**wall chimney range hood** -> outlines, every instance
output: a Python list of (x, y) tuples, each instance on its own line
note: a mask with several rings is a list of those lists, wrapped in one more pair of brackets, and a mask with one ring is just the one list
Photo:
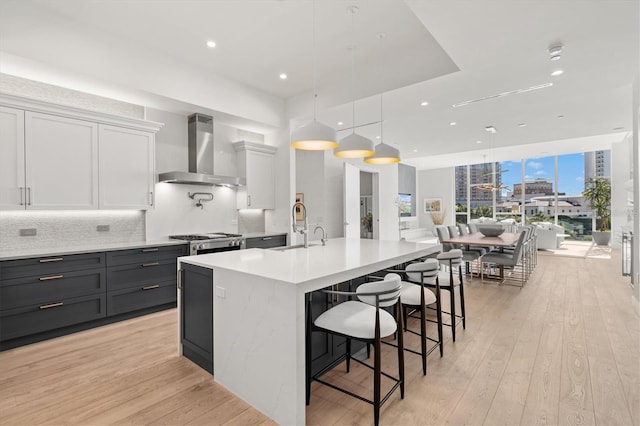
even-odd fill
[(159, 173), (159, 181), (170, 183), (224, 186), (242, 186), (246, 185), (246, 178), (216, 175), (213, 173), (214, 159), (213, 132), (213, 117), (202, 114), (193, 114), (188, 117), (188, 172), (178, 171)]

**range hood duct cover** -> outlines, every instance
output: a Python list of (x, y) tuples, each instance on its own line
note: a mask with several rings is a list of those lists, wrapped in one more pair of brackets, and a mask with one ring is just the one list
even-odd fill
[(188, 172), (173, 171), (159, 174), (159, 182), (188, 184), (229, 186), (242, 186), (246, 184), (246, 178), (215, 175), (214, 170), (213, 118), (213, 117), (202, 114), (193, 114), (188, 117)]

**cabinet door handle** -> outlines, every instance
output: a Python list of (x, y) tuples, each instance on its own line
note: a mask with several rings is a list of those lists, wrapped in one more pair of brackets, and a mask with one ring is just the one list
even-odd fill
[(159, 288), (159, 285), (157, 284), (155, 285), (153, 285), (142, 287), (142, 290), (149, 290)]
[(41, 277), (38, 279), (41, 281), (45, 281), (59, 279), (65, 277), (62, 275), (55, 275), (51, 276)]
[(27, 187), (26, 190), (27, 188), (28, 194), (27, 201), (27, 205), (31, 205), (31, 187)]
[(57, 258), (53, 258), (41, 259), (38, 261), (41, 263), (46, 263), (62, 261), (65, 260), (61, 257)]
[(177, 272), (177, 287), (178, 289), (182, 289), (183, 288), (182, 283), (182, 276), (183, 270), (181, 269), (180, 268)]
[(154, 262), (150, 263), (146, 263), (141, 265), (142, 267), (146, 267), (155, 266), (159, 265), (159, 262)]
[(150, 205), (153, 206), (154, 204), (154, 194), (152, 190), (150, 193)]
[(25, 205), (25, 187), (19, 187), (20, 197), (20, 201), (19, 205)]
[(250, 206), (251, 206), (251, 196), (249, 195), (247, 195), (247, 205)]
[(63, 302), (59, 302), (55, 303), (44, 305), (39, 306), (39, 309), (43, 310), (46, 309), (62, 306), (63, 306)]
[(143, 253), (148, 252), (156, 252), (160, 249), (156, 248), (150, 248), (146, 249), (142, 249), (142, 251)]

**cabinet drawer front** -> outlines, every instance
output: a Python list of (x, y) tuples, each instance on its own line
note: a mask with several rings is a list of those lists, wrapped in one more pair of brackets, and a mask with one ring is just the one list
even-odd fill
[(14, 309), (0, 312), (0, 340), (7, 340), (54, 329), (105, 317), (106, 311), (105, 295), (101, 294), (61, 300), (53, 300), (49, 303)]
[(105, 254), (101, 253), (90, 253), (70, 255), (53, 256), (14, 260), (0, 262), (0, 280), (5, 280), (23, 277), (36, 276), (44, 276), (58, 273), (99, 268), (105, 266)]
[(187, 244), (181, 245), (164, 246), (152, 247), (148, 247), (135, 249), (107, 252), (107, 266), (114, 266), (139, 263), (144, 263), (168, 259), (174, 259), (178, 257), (187, 255)]
[(246, 239), (246, 248), (270, 248), (277, 247), (286, 246), (286, 235), (273, 235), (275, 236), (270, 236), (254, 238), (250, 238)]
[(177, 298), (177, 293), (175, 281), (139, 287), (131, 288), (122, 290), (112, 291), (107, 293), (107, 315), (114, 315), (169, 303), (176, 302)]
[(105, 269), (97, 269), (93, 270), (69, 272), (45, 275), (38, 277), (31, 277), (0, 281), (0, 310), (10, 309), (37, 304), (43, 304), (53, 300), (59, 300), (104, 292), (106, 287), (106, 274)]
[(107, 291), (112, 291), (125, 288), (138, 287), (169, 281), (176, 283), (176, 259), (157, 261), (112, 267), (107, 268)]

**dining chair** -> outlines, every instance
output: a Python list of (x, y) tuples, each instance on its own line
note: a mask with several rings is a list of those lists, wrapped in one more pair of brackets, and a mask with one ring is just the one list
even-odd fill
[[(382, 280), (362, 284), (352, 291), (321, 290), (328, 294), (347, 296), (356, 300), (347, 300), (332, 307), (312, 321), (311, 297), (307, 300), (306, 361), (306, 404), (310, 403), (311, 381), (316, 381), (374, 406), (374, 424), (379, 425), (381, 407), (396, 389), (400, 388), (400, 396), (404, 399), (404, 351), (402, 327), (402, 318), (400, 300), (402, 285), (400, 275), (391, 272)], [(346, 352), (339, 360), (346, 360), (346, 372), (349, 373), (351, 360), (373, 370), (373, 398), (369, 399), (322, 379), (321, 376), (331, 370), (337, 363), (332, 363), (315, 375), (311, 375), (312, 345), (312, 332), (324, 332), (346, 338)], [(397, 345), (398, 378), (381, 371), (381, 344), (383, 338), (396, 334), (397, 331)], [(373, 366), (351, 356), (351, 339), (364, 342), (373, 346)], [(382, 375), (392, 380), (394, 384), (384, 396), (381, 395), (381, 379)], [(394, 308), (396, 318), (383, 308)]]
[[(508, 283), (508, 279), (504, 275), (505, 268), (511, 269), (513, 273), (517, 273), (520, 269), (520, 286), (524, 286), (527, 275), (526, 269), (527, 267), (525, 258), (523, 261), (524, 247), (524, 242), (527, 236), (527, 230), (522, 230), (512, 251), (506, 249), (502, 251), (493, 251), (483, 256), (481, 260), (483, 265), (486, 264), (497, 265), (499, 269), (502, 283)], [(484, 280), (484, 268), (481, 268), (481, 279)]]
[[(486, 253), (486, 249), (479, 247), (475, 247), (459, 244), (451, 244), (451, 248), (460, 249), (462, 252), (463, 260), (465, 263), (465, 270), (467, 274), (473, 275), (473, 269), (472, 264), (477, 262), (480, 257), (485, 253)], [(459, 235), (457, 226), (453, 225), (445, 227), (450, 238), (457, 238)]]

